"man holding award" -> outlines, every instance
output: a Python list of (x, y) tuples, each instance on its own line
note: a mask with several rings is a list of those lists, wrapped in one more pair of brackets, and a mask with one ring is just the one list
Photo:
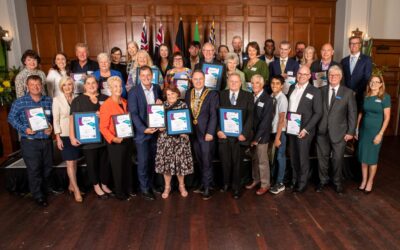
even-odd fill
[(50, 124), (52, 124), (52, 98), (41, 95), (43, 86), (41, 78), (37, 75), (32, 75), (27, 78), (26, 82), (28, 93), (13, 102), (8, 118), (8, 122), (18, 131), (21, 136), (21, 150), (22, 156), (27, 168), (29, 188), (32, 195), (38, 205), (44, 207), (48, 206), (47, 199), (47, 192), (53, 190), (48, 188), (48, 184), (47, 179), (49, 178), (53, 164), (53, 146), (51, 138), (52, 128)]
[(156, 133), (158, 128), (148, 128), (148, 105), (155, 104), (162, 104), (161, 98), (162, 94), (158, 84), (153, 85), (151, 82), (153, 76), (152, 69), (148, 66), (142, 66), (140, 69), (139, 76), (141, 83), (130, 90), (128, 96), (128, 109), (130, 112), (135, 131), (134, 139), (136, 144), (137, 152), (137, 158), (138, 162), (137, 165), (138, 177), (141, 191), (144, 199), (149, 200), (154, 200), (155, 197), (152, 191), (152, 185), (154, 170), (157, 138)]
[(202, 175), (202, 180), (201, 182), (204, 189), (202, 195), (203, 200), (207, 200), (211, 198), (210, 186), (213, 179), (212, 162), (214, 138), (216, 133), (217, 121), (217, 109), (219, 105), (219, 101), (218, 92), (210, 90), (205, 87), (205, 74), (200, 70), (195, 70), (192, 77), (193, 88), (186, 93), (185, 99), (191, 111), (193, 126), (193, 132), (192, 141), (196, 158)]
[(333, 182), (335, 186), (335, 191), (339, 194), (343, 192), (342, 179), (342, 168), (346, 142), (352, 139), (355, 132), (357, 112), (356, 99), (352, 90), (340, 84), (343, 74), (340, 66), (334, 65), (328, 71), (329, 85), (321, 88), (323, 115), (318, 127), (318, 132), (316, 140), (318, 160), (318, 166), (320, 182), (316, 191), (320, 193), (328, 183), (329, 179), (328, 171), (329, 167), (329, 159), (332, 152), (332, 162)]
[(224, 191), (227, 191), (230, 184), (232, 184), (233, 194), (233, 199), (239, 199), (240, 195), (240, 189), (241, 173), (240, 168), (244, 153), (245, 148), (242, 146), (246, 146), (250, 145), (252, 130), (253, 119), (254, 99), (252, 94), (246, 91), (241, 90), (241, 84), (240, 75), (236, 73), (232, 73), (228, 79), (228, 85), (229, 89), (223, 90), (220, 95), (220, 121), (217, 134), (219, 141), (219, 151), (223, 169)]
[(307, 185), (309, 170), (309, 153), (311, 143), (316, 131), (316, 126), (322, 115), (321, 95), (320, 90), (310, 84), (309, 81), (311, 74), (310, 69), (306, 66), (302, 66), (297, 73), (297, 83), (290, 86), (288, 94), (289, 104), (289, 108), (287, 116), (287, 128), (286, 132), (289, 136), (289, 140), (290, 160), (293, 174), (292, 178), (293, 190), (295, 192), (304, 192)]

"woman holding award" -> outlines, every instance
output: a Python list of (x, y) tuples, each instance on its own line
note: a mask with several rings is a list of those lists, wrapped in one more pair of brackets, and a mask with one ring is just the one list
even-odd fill
[(248, 87), (250, 88), (251, 86), (251, 80), (252, 76), (258, 74), (262, 76), (265, 80), (268, 79), (269, 75), (268, 65), (264, 61), (260, 60), (258, 56), (260, 55), (260, 48), (257, 42), (253, 41), (249, 43), (248, 44), (246, 48), (246, 54), (247, 52), (249, 58), (244, 67), (243, 68), (243, 72), (245, 76), (245, 80)]
[[(81, 147), (86, 160), (89, 178), (99, 199), (108, 199), (108, 194), (112, 194), (111, 190), (107, 187), (110, 177), (110, 171), (105, 141), (103, 140), (99, 143), (83, 144)], [(98, 115), (100, 107), (108, 97), (98, 93), (98, 85), (95, 76), (88, 76), (84, 82), (84, 94), (74, 98), (71, 104), (70, 120), (70, 124), (74, 124), (73, 114), (77, 112), (96, 112)], [(70, 126), (69, 137), (70, 135), (71, 144), (76, 147), (81, 145), (81, 142), (76, 138), (74, 126)]]
[(166, 88), (170, 86), (174, 86), (178, 88), (181, 94), (181, 98), (184, 98), (186, 93), (191, 86), (190, 85), (190, 81), (192, 72), (191, 69), (184, 67), (184, 63), (183, 58), (181, 52), (175, 52), (173, 55), (173, 68), (168, 71), (165, 78), (164, 87)]
[[(171, 188), (171, 180), (173, 175), (177, 175), (179, 183), (179, 190), (182, 197), (187, 197), (188, 193), (185, 187), (184, 176), (193, 173), (193, 162), (189, 137), (187, 134), (173, 135), (168, 135), (165, 129), (160, 129), (160, 133), (157, 142), (157, 150), (155, 168), (156, 173), (164, 174), (165, 186), (164, 191), (162, 194), (162, 198), (164, 199), (168, 198)], [(179, 99), (180, 92), (175, 86), (169, 86), (163, 90), (167, 101), (164, 102), (165, 112), (174, 109), (186, 109), (187, 107), (186, 103)]]
[(79, 148), (72, 146), (69, 136), (69, 131), (70, 121), (69, 117), (70, 113), (70, 106), (74, 98), (74, 80), (70, 77), (63, 77), (59, 82), (59, 88), (60, 94), (53, 98), (53, 104), (52, 108), (53, 112), (53, 124), (54, 132), (56, 136), (57, 146), (61, 153), (63, 160), (66, 161), (67, 168), (67, 172), (69, 179), (69, 192), (74, 194), (75, 201), (79, 203), (83, 201), (79, 187), (77, 183), (76, 175), (77, 167), (77, 161), (80, 155), (79, 152)]
[(123, 87), (122, 86), (122, 80), (118, 77), (109, 77), (107, 81), (111, 92), (111, 96), (104, 103), (100, 108), (100, 131), (107, 142), (107, 148), (110, 159), (115, 188), (116, 197), (121, 200), (127, 200), (132, 193), (132, 166), (133, 144), (132, 138), (133, 134), (131, 119), (127, 110), (127, 101), (121, 97)]

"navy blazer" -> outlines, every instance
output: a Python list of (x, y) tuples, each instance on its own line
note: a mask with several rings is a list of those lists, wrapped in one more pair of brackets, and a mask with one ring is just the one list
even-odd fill
[[(144, 134), (144, 130), (148, 128), (147, 121), (147, 115), (148, 117), (147, 108), (148, 104), (141, 84), (135, 86), (129, 91), (128, 96), (128, 109), (131, 115), (131, 117), (135, 131), (134, 139), (137, 143), (141, 143), (146, 140), (150, 139), (154, 135)], [(153, 85), (153, 91), (155, 100), (161, 99), (162, 93), (159, 85)]]
[[(302, 114), (301, 121), (301, 130), (304, 129), (311, 135), (314, 135), (317, 127), (317, 123), (318, 123), (322, 116), (323, 109), (322, 108), (322, 100), (321, 91), (317, 88), (310, 84), (309, 83), (304, 91), (299, 103), (296, 113)], [(295, 88), (296, 84), (290, 86), (287, 97), (289, 102), (289, 108), (290, 106), (290, 97)]]
[(272, 130), (273, 110), (273, 103), (272, 99), (268, 93), (264, 91), (254, 104), (253, 121), (253, 130), (254, 136), (252, 141), (255, 141), (261, 144), (265, 144), (269, 142), (270, 134)]
[(350, 70), (350, 56), (345, 57), (341, 61), (341, 63), (344, 75), (344, 81), (346, 86), (356, 92), (357, 102), (360, 108), (360, 100), (362, 103), (362, 98), (372, 72), (372, 61), (370, 57), (362, 54), (360, 54), (353, 71), (351, 75)]
[[(280, 66), (280, 58), (277, 58), (277, 60), (275, 60), (269, 64), (269, 73), (270, 79), (269, 77), (269, 82), (271, 82), (272, 77), (282, 74)], [(293, 77), (296, 77), (297, 72), (299, 68), (299, 63), (291, 58), (288, 58), (288, 60), (286, 64), (285, 71), (282, 73), (286, 73), (290, 71), (293, 72)]]
[[(215, 137), (218, 120), (219, 97), (217, 91), (213, 91), (211, 90), (205, 98), (201, 107), (200, 113), (198, 117), (198, 125), (193, 125), (194, 131), (198, 139), (204, 141), (205, 135), (209, 134)], [(191, 91), (195, 91), (192, 89), (186, 92), (185, 101), (191, 113)], [(206, 88), (203, 88), (202, 94), (203, 93)], [(193, 120), (193, 113), (192, 115), (192, 122)]]
[[(266, 61), (265, 56), (265, 54), (258, 56), (259, 59), (263, 61)], [(273, 56), (274, 60), (275, 62), (275, 60), (279, 60), (279, 57), (275, 56)]]

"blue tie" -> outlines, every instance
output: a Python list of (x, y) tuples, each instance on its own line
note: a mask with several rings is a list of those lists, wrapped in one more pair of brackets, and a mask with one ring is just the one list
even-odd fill
[(231, 105), (235, 105), (236, 103), (235, 93), (232, 93), (230, 100), (231, 104)]
[(352, 75), (356, 62), (356, 57), (355, 56), (351, 56), (350, 61), (350, 72)]

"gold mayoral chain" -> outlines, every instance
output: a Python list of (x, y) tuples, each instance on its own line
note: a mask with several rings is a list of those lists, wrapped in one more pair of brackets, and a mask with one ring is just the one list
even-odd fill
[(200, 101), (198, 105), (196, 105), (197, 106), (197, 110), (195, 110), (195, 90), (194, 87), (191, 92), (191, 108), (194, 120), (193, 119), (193, 124), (196, 125), (197, 125), (198, 121), (198, 119), (202, 105), (204, 101), (204, 100), (209, 92), (209, 89), (206, 88), (203, 92), (200, 98)]

